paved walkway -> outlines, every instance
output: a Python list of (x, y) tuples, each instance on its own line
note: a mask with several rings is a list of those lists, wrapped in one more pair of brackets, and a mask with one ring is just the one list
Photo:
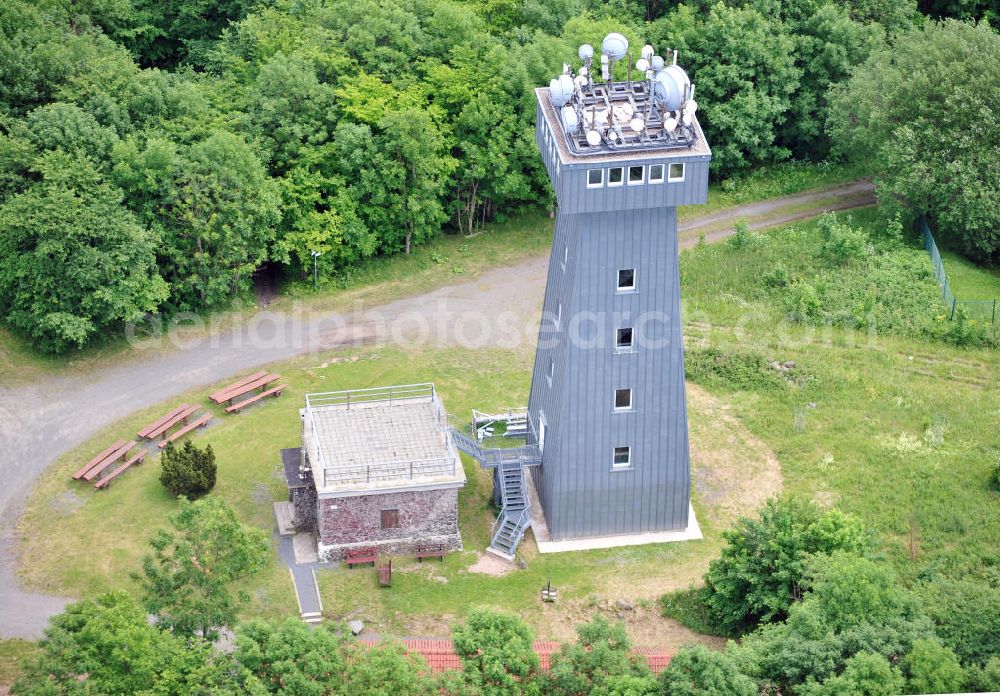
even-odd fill
[(296, 562), (293, 545), (294, 536), (288, 535), (278, 537), (278, 554), (280, 559), (289, 569), (294, 586), (302, 620), (311, 623), (319, 623), (322, 619), (322, 604), (315, 576), (315, 568), (322, 565), (318, 563), (300, 564)]
[[(533, 345), (537, 335), (534, 329), (546, 279), (547, 257), (539, 255), (516, 266), (489, 271), (476, 278), (343, 317), (330, 312), (297, 317), (263, 311), (245, 325), (173, 352), (141, 358), (85, 376), (60, 375), (22, 386), (0, 388), (0, 542), (0, 637), (38, 638), (51, 615), (60, 612), (67, 599), (23, 592), (15, 578), (12, 536), (21, 505), (36, 478), (62, 454), (88, 439), (97, 431), (141, 409), (157, 404), (191, 389), (210, 384), (266, 364), (371, 340), (383, 327), (404, 327), (381, 335), (387, 341), (403, 341), (424, 327), (454, 327), (469, 317), (489, 336), (482, 346), (512, 347), (511, 316), (522, 346)], [(702, 231), (709, 242), (731, 235), (733, 222), (748, 218), (753, 229), (817, 215), (825, 210), (871, 204), (874, 190), (868, 182), (856, 182), (824, 190), (741, 206), (681, 223), (681, 246), (693, 245)], [(443, 346), (457, 340), (455, 335), (430, 336)], [(504, 307), (505, 319), (482, 309)], [(484, 317), (492, 324), (479, 326)]]

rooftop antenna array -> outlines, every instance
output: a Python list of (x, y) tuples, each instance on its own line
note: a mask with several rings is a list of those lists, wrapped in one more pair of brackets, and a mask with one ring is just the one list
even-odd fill
[[(595, 60), (595, 49), (589, 44), (580, 45), (578, 52), (581, 65), (575, 73), (569, 64), (563, 64), (563, 73), (549, 83), (549, 100), (559, 116), (570, 150), (575, 154), (593, 154), (601, 152), (685, 148), (693, 145), (697, 137), (693, 119), (698, 107), (694, 99), (694, 87), (685, 71), (677, 65), (677, 50), (673, 51), (670, 65), (648, 44), (642, 47), (639, 59), (632, 63), (628, 40), (622, 35), (613, 31), (603, 38), (599, 59)], [(614, 81), (615, 64), (627, 59), (626, 80)], [(599, 80), (594, 77), (595, 61), (600, 67)]]

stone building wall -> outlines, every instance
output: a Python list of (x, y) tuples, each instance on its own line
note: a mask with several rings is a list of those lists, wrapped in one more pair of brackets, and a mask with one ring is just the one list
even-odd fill
[(298, 532), (315, 532), (317, 528), (317, 495), (315, 485), (309, 485), (294, 489), (290, 489), (290, 499), (294, 506), (294, 522)]
[[(458, 526), (458, 489), (391, 492), (319, 500), (319, 554), (323, 560), (341, 560), (348, 549), (375, 546), (381, 553), (403, 555), (414, 552), (417, 545), (440, 543), (449, 551), (462, 549), (462, 544)], [(382, 529), (382, 510), (398, 510), (399, 528)]]

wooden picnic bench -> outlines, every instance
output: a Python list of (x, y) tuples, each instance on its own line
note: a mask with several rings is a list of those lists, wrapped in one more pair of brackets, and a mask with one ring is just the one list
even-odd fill
[(157, 430), (165, 423), (173, 418), (182, 411), (190, 406), (187, 404), (183, 404), (178, 406), (148, 425), (137, 433), (137, 437), (141, 438), (145, 438), (149, 437), (149, 433)]
[(241, 409), (266, 397), (271, 396), (278, 397), (283, 390), (287, 388), (288, 384), (282, 384), (268, 389), (240, 402), (233, 403), (225, 409), (226, 413), (238, 413)]
[(119, 459), (124, 459), (125, 455), (138, 444), (134, 441), (118, 441), (115, 446), (106, 450), (89, 462), (87, 466), (74, 474), (73, 479), (80, 480), (91, 481), (109, 465)]
[(232, 404), (232, 400), (240, 396), (242, 396), (262, 387), (266, 389), (268, 384), (277, 381), (280, 377), (278, 374), (266, 373), (261, 377), (234, 387), (232, 386), (226, 389), (211, 395), (209, 398), (219, 404), (225, 403)]
[(170, 435), (165, 437), (161, 442), (157, 443), (157, 447), (161, 449), (165, 448), (168, 444), (182, 437), (196, 428), (206, 425), (211, 419), (211, 415), (207, 414), (201, 416), (195, 420), (176, 431)]
[(442, 563), (446, 553), (444, 544), (437, 543), (439, 544), (430, 544), (418, 545), (416, 551), (415, 556), (421, 564), (424, 558), (438, 558)]
[(267, 375), (267, 371), (261, 371), (245, 377), (229, 385), (210, 395), (210, 399), (216, 403), (222, 403), (224, 399), (219, 398), (228, 392), (235, 390), (259, 379)]
[(100, 490), (104, 490), (109, 486), (111, 482), (134, 464), (141, 462), (148, 455), (148, 450), (142, 448), (141, 450), (94, 484), (94, 487)]
[(166, 433), (171, 428), (179, 423), (185, 426), (188, 424), (188, 419), (200, 408), (196, 405), (183, 405), (180, 410), (175, 410), (169, 418), (161, 419), (145, 430), (145, 437), (151, 440), (161, 436), (167, 441)]
[(345, 556), (345, 562), (349, 569), (355, 565), (367, 564), (370, 563), (374, 567), (377, 561), (377, 551), (375, 547), (363, 547), (365, 548), (354, 549), (346, 551)]
[(392, 579), (392, 563), (390, 558), (387, 563), (380, 563), (378, 567), (379, 581), (381, 587), (391, 587)]

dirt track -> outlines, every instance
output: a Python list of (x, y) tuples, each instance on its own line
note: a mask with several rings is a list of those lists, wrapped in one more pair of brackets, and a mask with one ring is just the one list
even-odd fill
[[(243, 326), (186, 347), (145, 359), (139, 359), (83, 377), (58, 376), (11, 388), (0, 387), (0, 543), (0, 638), (39, 638), (50, 616), (60, 611), (68, 599), (24, 592), (16, 581), (13, 536), (18, 512), (35, 479), (62, 454), (83, 442), (100, 429), (140, 409), (149, 407), (190, 389), (213, 383), (261, 365), (370, 340), (382, 327), (408, 325), (447, 326), (468, 316), (483, 317), (482, 308), (501, 307), (517, 316), (520, 326), (530, 326), (537, 316), (545, 282), (547, 258), (542, 255), (510, 268), (494, 269), (466, 282), (346, 315), (321, 314), (289, 316), (264, 312)], [(745, 219), (753, 230), (815, 216), (827, 210), (851, 208), (874, 203), (873, 188), (868, 182), (855, 182), (833, 188), (740, 206), (682, 222), (679, 229), (681, 248), (693, 245), (702, 234), (711, 243), (731, 235), (734, 222)], [(492, 325), (486, 345), (510, 346), (505, 335), (506, 326)], [(522, 329), (519, 341), (534, 341), (535, 335)], [(431, 339), (448, 344), (452, 331)], [(398, 334), (403, 340), (412, 333), (403, 327)], [(396, 332), (378, 334), (391, 341)]]

